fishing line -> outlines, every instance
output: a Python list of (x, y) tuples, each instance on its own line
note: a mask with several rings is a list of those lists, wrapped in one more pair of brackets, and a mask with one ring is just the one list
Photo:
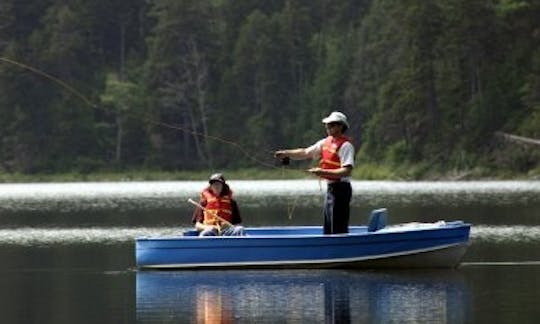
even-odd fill
[(37, 74), (55, 83), (63, 88), (73, 95), (80, 99), (88, 105), (93, 108), (100, 108), (94, 104), (78, 91), (65, 82), (45, 72), (33, 67), (26, 64), (3, 57), (0, 57), (0, 61), (14, 65), (25, 70), (27, 70)]
[[(153, 120), (149, 117), (126, 112), (124, 116), (137, 120), (146, 122), (167, 128), (177, 130), (196, 136), (213, 140), (233, 146), (245, 156), (256, 163), (266, 167), (277, 169), (278, 167), (258, 159), (252, 154), (249, 152), (239, 143), (216, 136), (200, 133), (196, 131), (179, 126), (160, 121)], [(81, 100), (91, 108), (100, 110), (109, 111), (101, 107), (91, 101), (79, 91), (65, 82), (58, 78), (53, 76), (50, 74), (31, 66), (5, 57), (0, 57), (0, 61), (16, 66), (20, 68), (34, 73), (51, 81)]]
[[(160, 121), (157, 121), (149, 117), (126, 112), (122, 114), (129, 118), (150, 123), (156, 125), (175, 130), (178, 130), (189, 134), (227, 144), (235, 148), (248, 158), (254, 162), (265, 167), (282, 170), (282, 176), (284, 177), (285, 170), (290, 171), (297, 171), (300, 169), (288, 169), (284, 166), (289, 164), (289, 159), (283, 160), (281, 167), (276, 166), (258, 159), (240, 144), (237, 142), (220, 137), (201, 133), (194, 130)], [(62, 80), (52, 75), (30, 65), (4, 57), (0, 57), (0, 61), (15, 66), (19, 68), (36, 74), (54, 83), (62, 88), (66, 91), (82, 101), (91, 108), (104, 111), (109, 111), (101, 107), (91, 101), (79, 91)], [(287, 201), (287, 212), (289, 220), (291, 220), (299, 198), (298, 195), (291, 204)], [(273, 153), (271, 150), (265, 150), (267, 151)]]

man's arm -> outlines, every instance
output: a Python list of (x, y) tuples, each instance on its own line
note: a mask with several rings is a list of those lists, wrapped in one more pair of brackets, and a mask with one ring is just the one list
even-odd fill
[(279, 150), (274, 153), (274, 157), (281, 159), (288, 157), (294, 160), (301, 160), (318, 157), (320, 154), (321, 149), (324, 139), (323, 139), (308, 147), (304, 148), (300, 148), (283, 150)]
[(345, 177), (349, 177), (351, 175), (353, 167), (349, 165), (347, 166), (341, 167), (337, 169), (322, 169), (318, 167), (312, 168), (307, 170), (308, 172), (317, 176), (333, 176), (341, 178)]
[(279, 150), (274, 153), (274, 157), (281, 159), (288, 157), (295, 160), (301, 160), (305, 159), (310, 158), (310, 155), (307, 153), (305, 148), (295, 148), (297, 149)]

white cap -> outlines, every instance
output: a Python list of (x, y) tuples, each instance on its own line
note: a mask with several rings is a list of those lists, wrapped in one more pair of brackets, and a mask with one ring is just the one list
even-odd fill
[(344, 125), (348, 128), (349, 128), (349, 126), (346, 115), (338, 111), (333, 111), (329, 116), (323, 119), (322, 120), (323, 123), (326, 124), (334, 122), (340, 123)]

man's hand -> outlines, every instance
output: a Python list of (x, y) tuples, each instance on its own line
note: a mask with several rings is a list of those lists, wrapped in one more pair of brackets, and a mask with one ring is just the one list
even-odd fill
[(283, 159), (287, 157), (288, 157), (287, 152), (287, 150), (279, 150), (274, 152), (274, 157), (279, 159)]
[(327, 173), (324, 170), (318, 167), (314, 167), (307, 170), (307, 172), (308, 172), (314, 175), (319, 176), (324, 175)]
[(309, 158), (309, 156), (304, 148), (297, 148), (295, 149), (278, 150), (274, 152), (274, 157), (281, 159), (289, 158), (295, 160), (301, 160)]
[(311, 169), (305, 170), (308, 172), (314, 175), (319, 176), (325, 176), (342, 177), (346, 177), (350, 176), (352, 171), (352, 167), (350, 166), (347, 166), (336, 169), (323, 169), (319, 167), (309, 168)]

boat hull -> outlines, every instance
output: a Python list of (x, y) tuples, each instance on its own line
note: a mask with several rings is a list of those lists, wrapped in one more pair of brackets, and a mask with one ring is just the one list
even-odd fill
[(368, 232), (365, 226), (353, 226), (348, 234), (323, 235), (321, 227), (299, 227), (247, 228), (247, 236), (239, 237), (209, 237), (185, 236), (162, 238), (139, 238), (136, 242), (136, 260), (138, 268), (165, 269), (210, 268), (452, 268), (458, 265), (466, 250), (468, 244), (470, 225), (458, 221), (438, 226), (426, 226), (419, 228), (389, 228), (374, 232)]

